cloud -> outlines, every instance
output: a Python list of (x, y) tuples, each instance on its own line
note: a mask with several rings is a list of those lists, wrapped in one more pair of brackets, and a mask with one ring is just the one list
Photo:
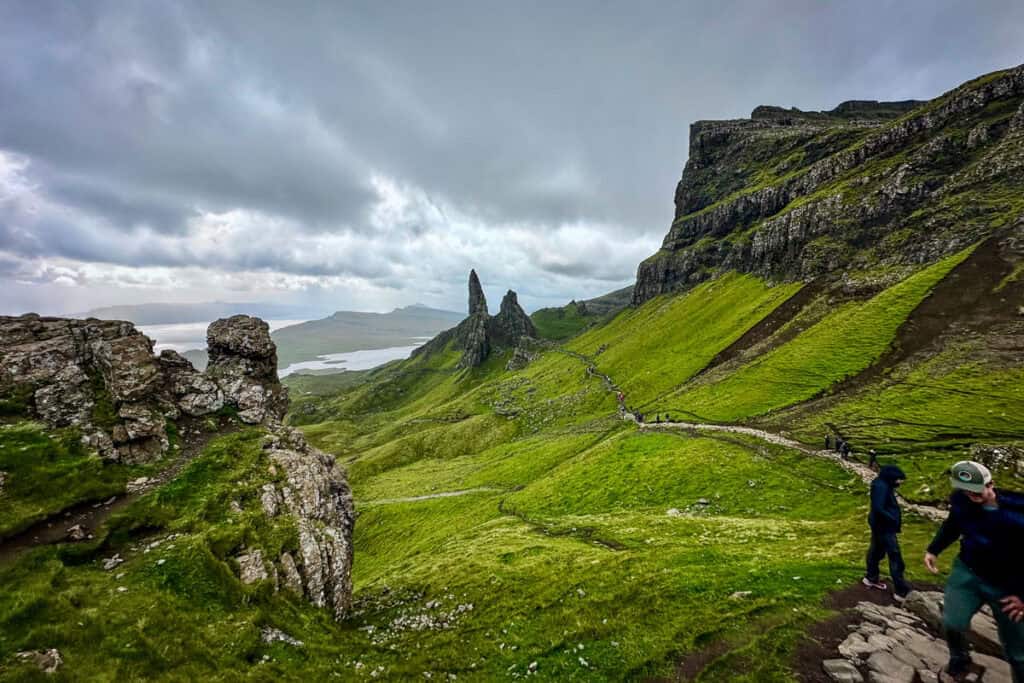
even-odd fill
[[(844, 99), (930, 97), (981, 73), (1019, 62), (1024, 4), (995, 0), (982, 9), (949, 0), (847, 4), (800, 1), (771, 6), (751, 0), (700, 4), (653, 2), (595, 6), (582, 0), (553, 3), (396, 2), (363, 6), (332, 2), (52, 2), (0, 3), (0, 277), (16, 270), (44, 291), (44, 281), (104, 303), (117, 296), (174, 298), (225, 286), (236, 292), (303, 294), (375, 309), (425, 291), (437, 302), (462, 302), (465, 272), (476, 266), (499, 289), (512, 286), (538, 304), (595, 295), (629, 282), (638, 262), (656, 249), (673, 216), (672, 195), (686, 156), (689, 124), (695, 119), (742, 117), (760, 103), (827, 109)], [(9, 307), (47, 303), (24, 284)]]

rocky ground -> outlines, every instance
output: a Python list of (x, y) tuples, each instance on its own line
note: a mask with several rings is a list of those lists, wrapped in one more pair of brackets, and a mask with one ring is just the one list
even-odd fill
[[(856, 586), (836, 594), (832, 600), (845, 607), (839, 616), (816, 625), (797, 654), (796, 666), (800, 680), (809, 683), (932, 683), (946, 679), (941, 673), (948, 660), (948, 649), (941, 635), (942, 593), (934, 590), (914, 590), (903, 605), (894, 604), (890, 594)], [(967, 680), (983, 683), (1010, 683), (1012, 679), (1009, 665), (1002, 656), (995, 622), (987, 606), (972, 621), (973, 666)]]

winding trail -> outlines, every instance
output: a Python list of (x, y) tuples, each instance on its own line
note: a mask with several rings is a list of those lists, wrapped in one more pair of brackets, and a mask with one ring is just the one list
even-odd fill
[[(802, 443), (779, 434), (760, 429), (738, 425), (688, 422), (662, 422), (652, 423), (639, 420), (636, 415), (620, 404), (619, 413), (622, 419), (636, 423), (641, 430), (672, 430), (724, 432), (745, 435), (798, 451), (804, 454), (829, 460), (855, 475), (868, 485), (875, 479), (876, 473), (864, 464), (843, 458), (833, 451), (813, 449)], [(897, 494), (898, 500), (904, 508), (927, 519), (940, 522), (946, 519), (949, 512), (935, 506), (912, 503)], [(587, 368), (587, 375), (601, 378), (607, 391), (619, 392), (617, 384), (607, 375), (598, 371), (592, 358), (579, 353), (559, 349), (561, 353), (568, 355), (584, 362)]]
[(456, 497), (481, 492), (487, 492), (504, 491), (504, 489), (489, 487), (478, 487), (475, 488), (408, 497), (367, 500), (360, 501), (359, 506), (370, 506), (403, 503), (416, 502), (435, 499)]

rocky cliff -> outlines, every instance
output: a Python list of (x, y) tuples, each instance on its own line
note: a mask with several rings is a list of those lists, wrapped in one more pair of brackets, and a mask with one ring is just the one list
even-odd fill
[(0, 393), (23, 395), (29, 412), (52, 427), (78, 427), (85, 442), (109, 459), (139, 463), (159, 456), (168, 448), (167, 422), (183, 416), (200, 417), (227, 407), (237, 409), (240, 420), (250, 424), (279, 422), (287, 408), (287, 390), (277, 381), (276, 354), (266, 322), (245, 315), (214, 321), (207, 332), (211, 364), (205, 373), (198, 372), (179, 354), (169, 349), (154, 357), (152, 341), (127, 322), (52, 318), (30, 314), (17, 317), (0, 317)]
[(475, 270), (471, 270), (468, 284), (469, 294), (468, 307), (469, 315), (456, 327), (443, 332), (426, 344), (414, 351), (412, 355), (429, 354), (442, 350), (452, 344), (462, 353), (458, 366), (462, 368), (477, 367), (487, 359), (493, 350), (509, 350), (517, 348), (523, 339), (534, 339), (538, 336), (532, 321), (519, 304), (515, 292), (509, 289), (500, 304), (499, 313), (495, 316), (490, 316), (480, 282)]
[(657, 295), (687, 288), (729, 268), (778, 280), (828, 278), (849, 269), (928, 263), (971, 244), (1024, 214), (1024, 65), (978, 78), (928, 102), (847, 102), (828, 112), (806, 112), (759, 106), (748, 120), (698, 121), (691, 126), (689, 158), (676, 191), (676, 215), (659, 251), (639, 265), (633, 301), (637, 305)]

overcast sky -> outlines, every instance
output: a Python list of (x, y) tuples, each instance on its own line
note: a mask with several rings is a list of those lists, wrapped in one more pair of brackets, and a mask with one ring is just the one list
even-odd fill
[(466, 306), (466, 273), (476, 267), (494, 310), (505, 288), (516, 289), (528, 310), (604, 293), (632, 282), (638, 262), (656, 250), (672, 219), (673, 193), (685, 160), (691, 121), (746, 116), (758, 103), (827, 109), (845, 99), (929, 99), (979, 74), (1024, 62), (1024, 2), (1017, 0), (850, 2), (803, 1), (627, 2), (489, 2), (225, 2), (0, 0), (0, 313), (63, 313), (114, 303), (221, 301), (311, 302), (322, 309), (386, 310), (416, 301), (461, 310)]

